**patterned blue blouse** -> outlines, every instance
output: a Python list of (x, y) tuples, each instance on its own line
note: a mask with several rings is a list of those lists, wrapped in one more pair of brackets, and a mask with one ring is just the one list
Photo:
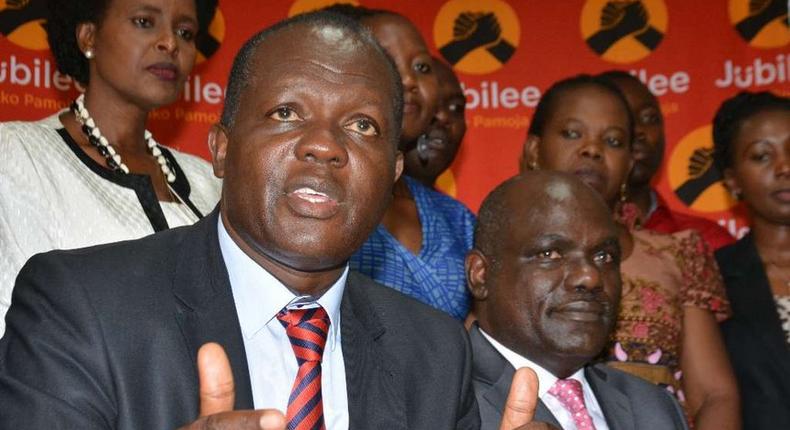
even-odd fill
[(474, 214), (457, 200), (427, 187), (412, 178), (404, 177), (415, 201), (422, 228), (422, 248), (417, 256), (408, 250), (380, 224), (357, 253), (350, 259), (350, 267), (385, 285), (415, 298), (460, 320), (465, 318), (469, 310), (470, 300), (465, 281), (464, 264), (465, 255), (473, 244), (473, 231), (476, 220)]

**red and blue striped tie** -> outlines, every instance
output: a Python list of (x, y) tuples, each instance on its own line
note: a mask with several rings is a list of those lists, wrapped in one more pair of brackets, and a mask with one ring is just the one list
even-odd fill
[(299, 366), (294, 384), (289, 399), (286, 416), (288, 430), (325, 430), (321, 389), (321, 361), (330, 322), (326, 311), (320, 307), (316, 308), (283, 310), (276, 316), (286, 330)]

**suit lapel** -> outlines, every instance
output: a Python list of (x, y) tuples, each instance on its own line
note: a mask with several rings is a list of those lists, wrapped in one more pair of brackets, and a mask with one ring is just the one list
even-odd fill
[(219, 246), (217, 230), (218, 212), (216, 208), (211, 214), (194, 225), (180, 248), (182, 252), (178, 259), (179, 264), (176, 270), (173, 281), (173, 291), (178, 303), (176, 317), (186, 342), (190, 358), (196, 367), (197, 350), (205, 343), (215, 342), (223, 346), (231, 363), (236, 390), (235, 405), (236, 409), (252, 409), (253, 405), (249, 373), (240, 326), (229, 280)]
[[(469, 334), (473, 352), (473, 378), (477, 389), (484, 387), (480, 397), (489, 404), (490, 409), (498, 412), (496, 425), (501, 422), (502, 414), (510, 390), (512, 379), (516, 369), (483, 337), (476, 322), (471, 329)], [(560, 424), (543, 402), (539, 400), (533, 420), (549, 423), (561, 429)]]
[(613, 384), (607, 382), (607, 374), (594, 366), (588, 366), (585, 370), (585, 376), (592, 389), (601, 408), (610, 430), (628, 430), (635, 429), (634, 417), (630, 402), (626, 394), (617, 389)]
[(405, 401), (406, 388), (403, 384), (404, 378), (398, 376), (389, 365), (392, 361), (384, 350), (379, 341), (382, 336), (386, 336), (386, 331), (368, 298), (364, 290), (368, 281), (354, 272), (350, 272), (347, 281), (341, 306), (341, 341), (346, 374), (350, 429), (408, 429)]

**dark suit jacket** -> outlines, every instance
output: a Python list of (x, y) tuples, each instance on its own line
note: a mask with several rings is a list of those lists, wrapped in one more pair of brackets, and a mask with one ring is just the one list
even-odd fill
[(739, 383), (744, 429), (790, 429), (790, 351), (780, 321), (767, 277), (751, 233), (732, 245), (720, 249), (715, 255), (724, 279), (727, 292), (733, 311), (733, 316), (721, 324), (723, 336)]
[[(195, 361), (198, 348), (209, 340), (222, 344), (229, 355), (236, 384), (236, 409), (249, 409), (253, 406), (246, 355), (228, 276), (217, 241), (217, 212), (193, 226), (175, 229), (139, 240), (69, 251), (57, 251), (33, 256), (20, 273), (7, 317), (7, 330), (0, 344), (0, 429), (172, 429), (196, 419), (198, 411), (198, 381)], [(462, 326), (445, 315), (353, 272), (348, 278), (341, 306), (342, 349), (346, 368), (350, 425), (351, 429), (478, 429), (479, 417), (470, 382), (471, 350)]]
[[(585, 375), (601, 407), (610, 430), (640, 430), (687, 429), (684, 413), (671, 394), (664, 389), (638, 378), (602, 364), (586, 366)], [(502, 416), (502, 411), (508, 394), (515, 369), (481, 334), (476, 324), (470, 332), (473, 354), (473, 384), (481, 415), (482, 429), (498, 429)], [(550, 423), (559, 428), (560, 424), (543, 402), (539, 400), (534, 420)]]

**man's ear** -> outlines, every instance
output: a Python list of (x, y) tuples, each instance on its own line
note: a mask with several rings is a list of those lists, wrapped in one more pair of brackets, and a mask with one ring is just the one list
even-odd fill
[(487, 257), (483, 253), (476, 249), (472, 249), (467, 255), (465, 259), (465, 270), (467, 282), (467, 286), (475, 301), (483, 301), (487, 299), (488, 293), (486, 284), (487, 268), (489, 264)]
[(89, 49), (95, 49), (95, 35), (97, 28), (96, 24), (91, 22), (86, 21), (78, 24), (75, 31), (76, 40), (79, 48), (83, 54)]
[(740, 186), (732, 168), (730, 167), (724, 169), (723, 174), (723, 184), (727, 189), (735, 200), (740, 200), (742, 195), (742, 189)]
[(212, 157), (212, 162), (214, 175), (219, 178), (224, 178), (225, 163), (228, 143), (228, 137), (226, 129), (220, 124), (214, 124), (209, 131), (208, 140), (208, 144)]
[(395, 168), (395, 175), (393, 183), (397, 181), (400, 177), (403, 172), (404, 166), (404, 158), (403, 153), (399, 150), (396, 151)]
[(535, 170), (539, 169), (538, 162), (538, 155), (540, 140), (539, 136), (528, 134), (522, 149), (519, 165), (519, 171), (524, 172), (530, 170)]

